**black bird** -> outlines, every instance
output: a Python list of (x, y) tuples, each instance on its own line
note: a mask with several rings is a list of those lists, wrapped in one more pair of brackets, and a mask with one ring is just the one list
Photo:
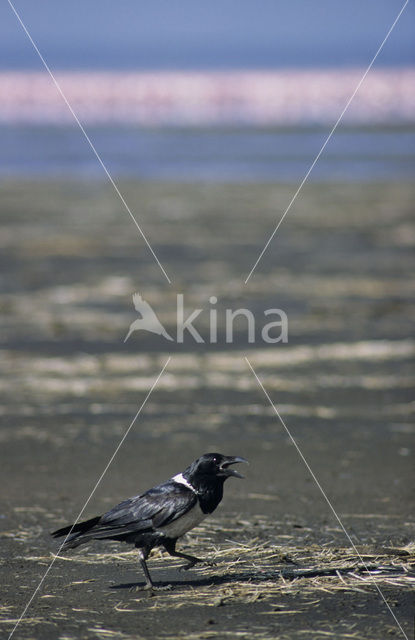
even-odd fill
[(162, 546), (172, 556), (186, 559), (188, 563), (182, 569), (187, 569), (204, 560), (176, 551), (176, 543), (178, 539), (201, 522), (206, 516), (214, 511), (222, 499), (224, 481), (230, 477), (244, 478), (238, 472), (230, 468), (234, 463), (247, 462), (243, 457), (224, 456), (218, 453), (209, 453), (203, 455), (195, 461), (183, 472), (176, 475), (166, 482), (155, 487), (140, 495), (128, 499), (115, 506), (105, 514), (77, 524), (64, 527), (52, 533), (55, 538), (66, 536), (61, 550), (73, 548), (95, 539), (110, 539), (134, 544), (139, 551), (139, 557), (146, 581), (144, 589), (157, 589), (153, 583), (146, 562), (153, 547)]

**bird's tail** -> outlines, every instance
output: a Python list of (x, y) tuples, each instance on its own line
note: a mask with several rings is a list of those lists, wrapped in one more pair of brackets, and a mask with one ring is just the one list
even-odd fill
[(89, 520), (73, 525), (69, 525), (50, 533), (55, 538), (60, 538), (58, 537), (69, 536), (62, 546), (62, 550), (65, 550), (69, 548), (74, 548), (86, 542), (90, 539), (88, 532), (96, 526), (100, 520), (100, 515)]

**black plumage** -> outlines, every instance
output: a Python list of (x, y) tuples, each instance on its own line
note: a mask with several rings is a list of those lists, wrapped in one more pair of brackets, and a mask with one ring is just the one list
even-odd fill
[(61, 528), (51, 534), (56, 538), (66, 536), (61, 550), (67, 550), (97, 539), (110, 539), (134, 544), (139, 551), (139, 557), (146, 580), (145, 588), (155, 589), (147, 567), (146, 560), (154, 547), (161, 546), (172, 556), (184, 558), (189, 562), (182, 568), (187, 569), (202, 560), (175, 550), (177, 539), (201, 522), (206, 516), (214, 511), (222, 499), (224, 482), (229, 477), (244, 477), (229, 466), (239, 462), (246, 462), (245, 458), (228, 456), (216, 453), (202, 455), (182, 473), (140, 495), (125, 500), (106, 513), (83, 522)]

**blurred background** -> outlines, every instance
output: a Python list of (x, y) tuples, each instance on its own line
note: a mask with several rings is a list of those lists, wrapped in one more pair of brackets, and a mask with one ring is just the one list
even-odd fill
[[(0, 4), (0, 196), (2, 276), (0, 483), (8, 488), (0, 519), (10, 571), (3, 575), (10, 597), (8, 616), (20, 615), (24, 598), (15, 590), (33, 585), (44, 568), (27, 556), (27, 547), (47, 555), (52, 547), (46, 529), (74, 519), (170, 353), (172, 360), (90, 503), (86, 518), (180, 470), (204, 451), (217, 450), (251, 459), (247, 482), (234, 483), (216, 516), (223, 524), (244, 517), (237, 537), (258, 521), (268, 521), (272, 545), (295, 539), (303, 545), (349, 545), (243, 359), (247, 354), (356, 543), (405, 545), (415, 533), (411, 517), (414, 437), (413, 416), (414, 223), (415, 99), (414, 4), (409, 3), (248, 284), (246, 277), (403, 5), (395, 0), (272, 0), (170, 1), (16, 0), (15, 7), (173, 282), (168, 283), (123, 206), (7, 2)], [(186, 309), (207, 308), (210, 295), (218, 297), (219, 336), (217, 345), (175, 344), (151, 333), (135, 333), (125, 345), (123, 339), (135, 315), (131, 297), (136, 290), (152, 305), (170, 334), (175, 334), (176, 293), (184, 293)], [(233, 345), (225, 344), (223, 309), (245, 307), (262, 316), (264, 308), (282, 308), (289, 317), (289, 343), (281, 345), (248, 344), (246, 328), (241, 321)], [(90, 587), (101, 607), (100, 621), (128, 633), (130, 623), (145, 635), (140, 621), (114, 611), (120, 593), (103, 593), (100, 581)], [(76, 607), (70, 597), (59, 607), (59, 626), (70, 634), (95, 622), (94, 613)], [(305, 630), (316, 611), (297, 595), (281, 625)], [(365, 638), (386, 636), (391, 623), (379, 600), (373, 620), (355, 619)], [(412, 625), (412, 614), (403, 589), (392, 590), (405, 624)], [(31, 610), (41, 638), (47, 636), (46, 614), (36, 599)], [(338, 600), (321, 614), (336, 636)], [(245, 630), (263, 622), (251, 607), (248, 621), (243, 611), (237, 615)], [(378, 594), (358, 595), (370, 618)], [(337, 590), (345, 621), (354, 614), (350, 602)], [(158, 616), (152, 638), (165, 628), (167, 612)], [(208, 336), (208, 311), (194, 325)], [(21, 627), (21, 637), (32, 637), (30, 627)], [(223, 628), (235, 630), (235, 617)]]
[[(41, 0), (35, 4), (24, 0), (15, 5), (78, 116), (87, 127), (110, 169), (115, 175), (160, 180), (298, 180), (306, 170), (321, 145), (329, 127), (334, 124), (397, 15), (401, 3), (387, 0), (301, 2), (262, 2), (259, 9), (254, 2), (214, 2), (206, 5), (189, 1), (141, 3), (126, 0), (116, 7), (112, 2), (92, 0), (87, 3)], [(61, 175), (102, 176), (102, 171), (73, 122), (73, 118), (49, 77), (7, 2), (0, 9), (1, 130), (0, 175)], [(414, 66), (414, 7), (409, 4), (342, 122), (342, 126), (311, 175), (311, 179), (342, 179), (355, 180), (409, 177), (413, 170)]]

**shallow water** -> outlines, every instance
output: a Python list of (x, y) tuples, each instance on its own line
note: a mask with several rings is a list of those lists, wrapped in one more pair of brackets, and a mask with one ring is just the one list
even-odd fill
[[(88, 127), (88, 133), (112, 175), (127, 178), (192, 182), (203, 181), (214, 182), (301, 181), (330, 132), (333, 122), (325, 127), (312, 127), (276, 129), (237, 128), (209, 129), (176, 128), (148, 129), (130, 126), (120, 127)], [(330, 141), (310, 176), (311, 181), (332, 181), (411, 180), (415, 169), (415, 131), (414, 127), (356, 128), (341, 126)], [(77, 126), (4, 126), (0, 127), (0, 176), (67, 177), (87, 179), (106, 177)]]

